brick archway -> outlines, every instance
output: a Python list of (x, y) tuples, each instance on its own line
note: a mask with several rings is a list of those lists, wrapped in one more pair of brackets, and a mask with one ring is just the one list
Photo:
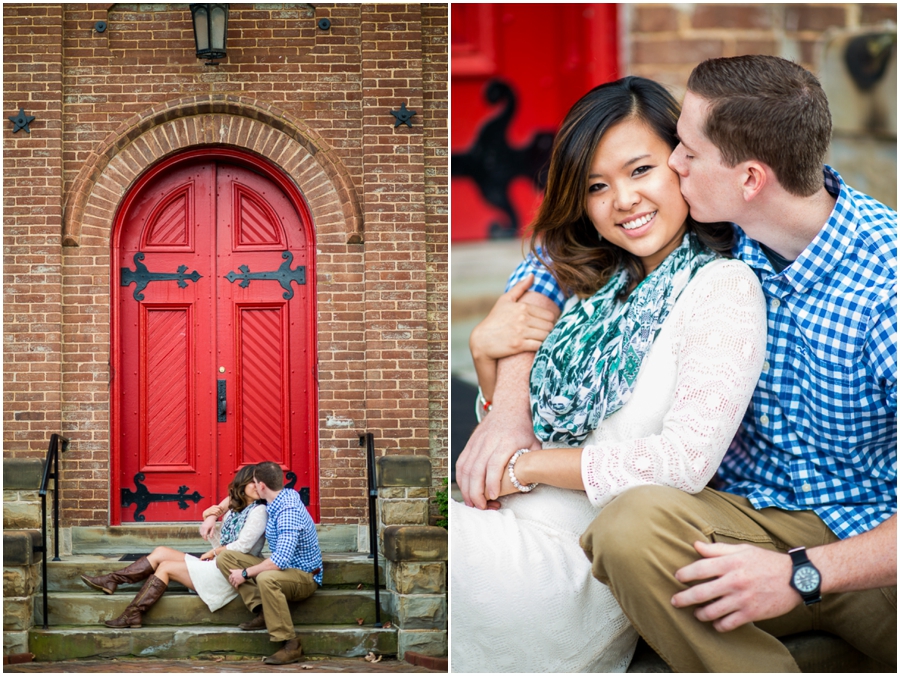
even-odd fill
[(187, 148), (205, 145), (230, 146), (264, 157), (281, 169), (304, 194), (317, 227), (317, 242), (354, 244), (363, 242), (363, 216), (357, 193), (344, 166), (318, 135), (304, 124), (269, 106), (262, 108), (252, 102), (233, 97), (208, 97), (178, 100), (148, 111), (125, 123), (105, 140), (89, 158), (75, 180), (65, 210), (63, 228), (63, 246), (80, 246), (83, 234), (107, 236), (119, 202), (135, 180), (155, 162)]

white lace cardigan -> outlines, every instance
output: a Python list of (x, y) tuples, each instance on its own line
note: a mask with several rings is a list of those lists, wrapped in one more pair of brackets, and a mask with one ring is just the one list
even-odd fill
[(740, 424), (763, 367), (766, 345), (766, 304), (756, 275), (742, 262), (724, 259), (713, 261), (700, 270), (682, 294), (660, 332), (642, 366), (630, 400), (587, 438), (582, 456), (582, 476), (588, 498), (599, 508), (630, 487), (652, 484), (670, 486), (691, 493), (697, 493), (711, 480)]

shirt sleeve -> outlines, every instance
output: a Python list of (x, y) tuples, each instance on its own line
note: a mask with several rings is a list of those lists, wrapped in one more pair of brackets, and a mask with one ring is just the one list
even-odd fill
[(243, 553), (249, 553), (262, 536), (264, 536), (267, 522), (267, 511), (265, 505), (259, 505), (249, 514), (241, 530), (237, 539), (233, 542), (226, 545), (226, 549)]
[(748, 267), (736, 261), (729, 261), (708, 272), (693, 290), (689, 309), (675, 318), (677, 335), (675, 358), (678, 364), (673, 403), (665, 416), (660, 434), (621, 442), (585, 447), (582, 456), (582, 477), (587, 495), (594, 505), (603, 506), (627, 489), (641, 485), (665, 485), (691, 493), (699, 493), (716, 472), (743, 417), (760, 376), (766, 348), (766, 305), (758, 280)]
[(554, 277), (538, 258), (530, 252), (523, 261), (516, 268), (508, 280), (505, 290), (506, 291), (530, 274), (534, 274), (534, 280), (530, 289), (548, 297), (562, 310), (567, 298)]

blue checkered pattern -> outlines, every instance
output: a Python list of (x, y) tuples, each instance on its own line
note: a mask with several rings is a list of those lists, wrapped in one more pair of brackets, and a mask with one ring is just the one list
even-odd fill
[(271, 559), (280, 569), (295, 568), (310, 572), (319, 569), (318, 573), (313, 576), (320, 587), (323, 579), (322, 566), (322, 557), (318, 541), (315, 525), (299, 495), (295, 490), (284, 487), (268, 507), (268, 519), (266, 529), (266, 536), (271, 553)]
[[(845, 185), (835, 170), (825, 167), (826, 189), (838, 199), (830, 219), (811, 245), (787, 268), (777, 275), (757, 243), (739, 231), (734, 255), (752, 267), (760, 279), (768, 303), (768, 345), (763, 372), (741, 427), (718, 472), (722, 489), (748, 498), (756, 508), (775, 507), (787, 510), (814, 510), (841, 539), (869, 530), (896, 512), (897, 407), (896, 396), (896, 212)], [(552, 287), (547, 295), (558, 303), (561, 294), (551, 274), (533, 258), (520, 265), (513, 277), (535, 273), (535, 290)]]
[[(543, 264), (530, 252), (518, 266), (508, 280), (506, 287), (506, 291), (530, 274), (534, 274), (535, 278), (529, 290), (543, 294), (555, 302), (561, 311), (567, 299), (555, 279)], [(539, 253), (543, 255), (539, 248)]]

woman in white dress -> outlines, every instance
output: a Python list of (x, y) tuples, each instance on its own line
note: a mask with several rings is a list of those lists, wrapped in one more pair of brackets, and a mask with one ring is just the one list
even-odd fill
[(224, 513), (220, 545), (203, 554), (200, 558), (163, 546), (157, 547), (149, 554), (124, 569), (98, 577), (81, 576), (82, 580), (91, 587), (112, 595), (119, 584), (147, 579), (141, 589), (119, 617), (105, 622), (107, 626), (121, 628), (138, 628), (142, 626), (142, 615), (162, 596), (171, 580), (175, 580), (196, 591), (213, 613), (237, 596), (237, 592), (217, 568), (215, 557), (226, 549), (258, 556), (264, 545), (267, 519), (266, 505), (261, 502), (253, 478), (254, 465), (248, 465), (239, 470), (228, 487), (229, 495), (218, 505), (214, 505), (203, 512), (204, 522), (200, 529), (205, 539), (212, 536), (217, 518)]
[(763, 365), (766, 329), (764, 300), (757, 278), (745, 264), (727, 258), (734, 236), (729, 224), (700, 224), (692, 221), (667, 157), (676, 145), (677, 102), (658, 83), (631, 76), (593, 89), (570, 110), (555, 140), (545, 196), (533, 228), (532, 249), (573, 298), (536, 355), (531, 375), (532, 419), (542, 450), (514, 452), (502, 481), (498, 510), (481, 510), (452, 501), (450, 507), (451, 579), (451, 667), (454, 672), (595, 672), (627, 670), (638, 637), (607, 587), (591, 576), (591, 564), (579, 546), (579, 537), (604, 505), (630, 487), (655, 483), (698, 493), (713, 476), (745, 412)]

